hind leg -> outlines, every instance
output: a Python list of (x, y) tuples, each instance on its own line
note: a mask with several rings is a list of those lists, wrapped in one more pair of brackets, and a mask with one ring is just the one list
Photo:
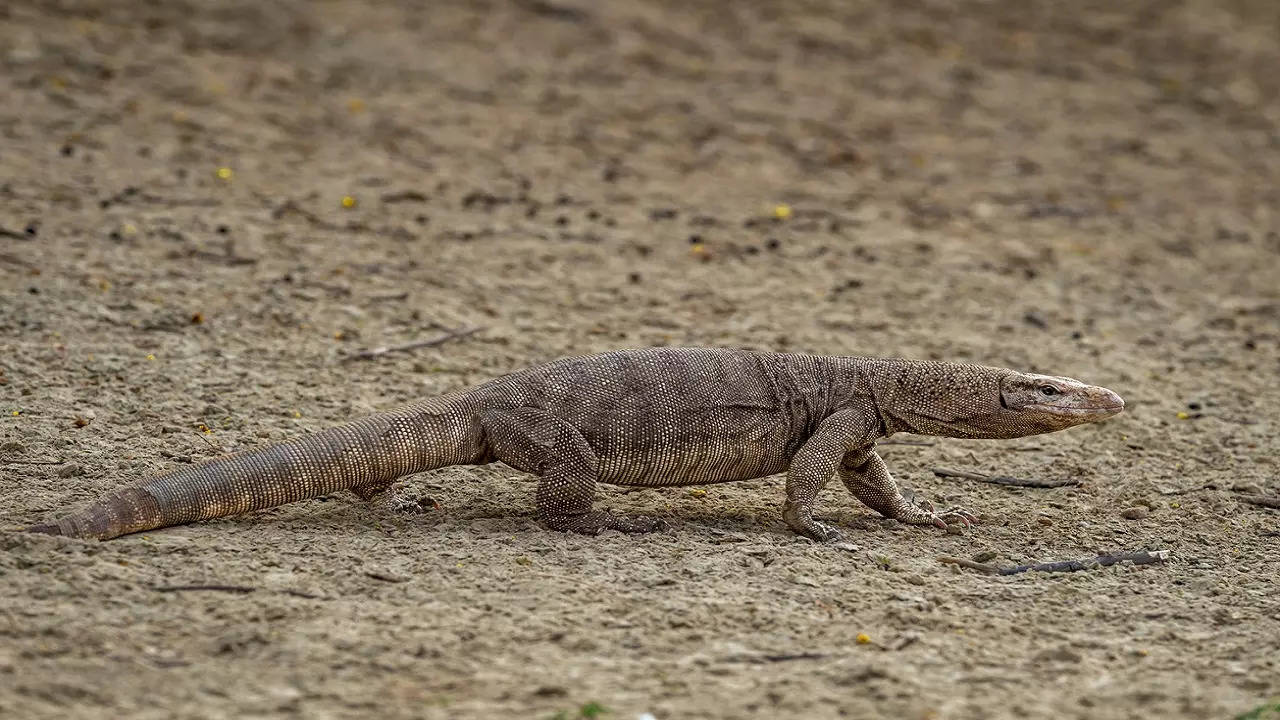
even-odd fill
[(540, 477), (536, 500), (539, 519), (550, 529), (594, 535), (606, 528), (626, 532), (649, 532), (663, 527), (661, 520), (642, 516), (627, 517), (592, 508), (594, 489), (599, 473), (597, 457), (581, 433), (572, 425), (544, 410), (532, 408), (519, 408), (512, 410), (490, 411), (481, 416), (490, 450), (496, 458), (516, 468)]

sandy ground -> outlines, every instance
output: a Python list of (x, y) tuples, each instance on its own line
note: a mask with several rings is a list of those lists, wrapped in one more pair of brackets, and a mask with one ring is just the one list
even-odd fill
[[(277, 440), (561, 356), (632, 346), (688, 344), (967, 360), (1079, 377), (1120, 391), (1130, 410), (1110, 422), (1028, 440), (887, 445), (883, 452), (901, 482), (933, 500), (978, 508), (985, 523), (960, 536), (884, 522), (830, 486), (820, 516), (845, 528), (855, 551), (799, 539), (780, 522), (781, 478), (665, 492), (601, 488), (600, 505), (667, 516), (674, 527), (652, 536), (575, 537), (541, 530), (532, 516), (533, 480), (499, 464), (409, 477), (405, 490), (440, 505), (427, 515), (399, 516), (342, 496), (105, 543), (0, 533), (0, 717), (176, 717), (588, 717), (1201, 718), (1280, 714), (1280, 512), (1242, 502), (1243, 493), (1280, 493), (1276, 454), (1280, 409), (1280, 6), (1273, 2), (602, 2), (551, 0), (470, 3), (18, 1), (0, 6), (0, 521), (8, 530), (83, 503), (108, 488), (178, 464)], [(993, 578), (939, 563), (944, 554), (1008, 565), (1141, 549), (1171, 550), (1167, 565)], [(1076, 487), (1021, 490), (932, 476), (938, 466), (1079, 483)], [(344, 363), (350, 353), (478, 326), (479, 334), (433, 348)]]

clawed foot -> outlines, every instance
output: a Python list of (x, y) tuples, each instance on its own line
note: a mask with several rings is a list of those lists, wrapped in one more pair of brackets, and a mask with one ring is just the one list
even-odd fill
[(788, 503), (783, 509), (783, 518), (796, 532), (822, 542), (837, 542), (843, 540), (843, 534), (838, 530), (824, 523), (817, 521), (808, 513), (803, 511), (798, 507)]
[(978, 516), (960, 506), (941, 511), (936, 511), (932, 503), (926, 500), (922, 500), (916, 505), (925, 515), (921, 521), (914, 524), (923, 524), (928, 523), (949, 532), (959, 532), (961, 526), (966, 529), (979, 522)]
[(547, 527), (554, 530), (591, 535), (597, 535), (602, 531), (608, 529), (626, 533), (646, 533), (665, 529), (666, 523), (660, 518), (642, 515), (628, 516), (619, 516), (606, 511), (595, 511), (579, 515), (544, 516), (542, 520)]
[(418, 498), (413, 497), (396, 488), (392, 488), (374, 495), (371, 501), (376, 508), (398, 514), (421, 514), (427, 512), (427, 509)]

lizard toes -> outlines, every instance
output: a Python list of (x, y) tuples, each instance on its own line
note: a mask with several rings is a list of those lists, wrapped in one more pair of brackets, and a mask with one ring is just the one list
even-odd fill
[(626, 533), (647, 533), (664, 529), (668, 526), (662, 518), (640, 515), (638, 516), (612, 516), (606, 527)]
[(811, 537), (822, 542), (838, 542), (843, 541), (844, 537), (840, 531), (830, 526), (820, 522), (812, 521), (810, 530), (807, 534)]
[(961, 508), (952, 508), (944, 511), (933, 513), (933, 524), (951, 534), (958, 534), (978, 522), (978, 518), (971, 513)]
[(426, 508), (422, 505), (419, 499), (406, 494), (401, 490), (392, 488), (378, 492), (368, 499), (377, 508), (383, 511), (398, 514), (421, 514), (426, 512)]
[(393, 499), (390, 507), (393, 512), (403, 514), (423, 514), (428, 512), (418, 499), (403, 497)]
[(956, 507), (936, 513), (940, 518), (952, 522), (957, 522), (961, 523), (966, 527), (979, 523), (979, 518), (973, 513), (961, 507)]
[(617, 516), (605, 511), (594, 511), (582, 514), (551, 516), (544, 516), (543, 521), (550, 529), (589, 535), (598, 535), (602, 530), (610, 529), (626, 533), (647, 533), (665, 528), (666, 524), (662, 519), (648, 516)]

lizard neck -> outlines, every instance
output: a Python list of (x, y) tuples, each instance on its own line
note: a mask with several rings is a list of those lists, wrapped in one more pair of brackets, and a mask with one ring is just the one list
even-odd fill
[(1006, 369), (969, 364), (890, 358), (866, 360), (862, 362), (868, 387), (887, 433), (906, 432), (923, 435), (968, 438), (1002, 437), (1001, 431), (992, 431), (990, 417), (1002, 412), (1001, 378), (1010, 372)]

